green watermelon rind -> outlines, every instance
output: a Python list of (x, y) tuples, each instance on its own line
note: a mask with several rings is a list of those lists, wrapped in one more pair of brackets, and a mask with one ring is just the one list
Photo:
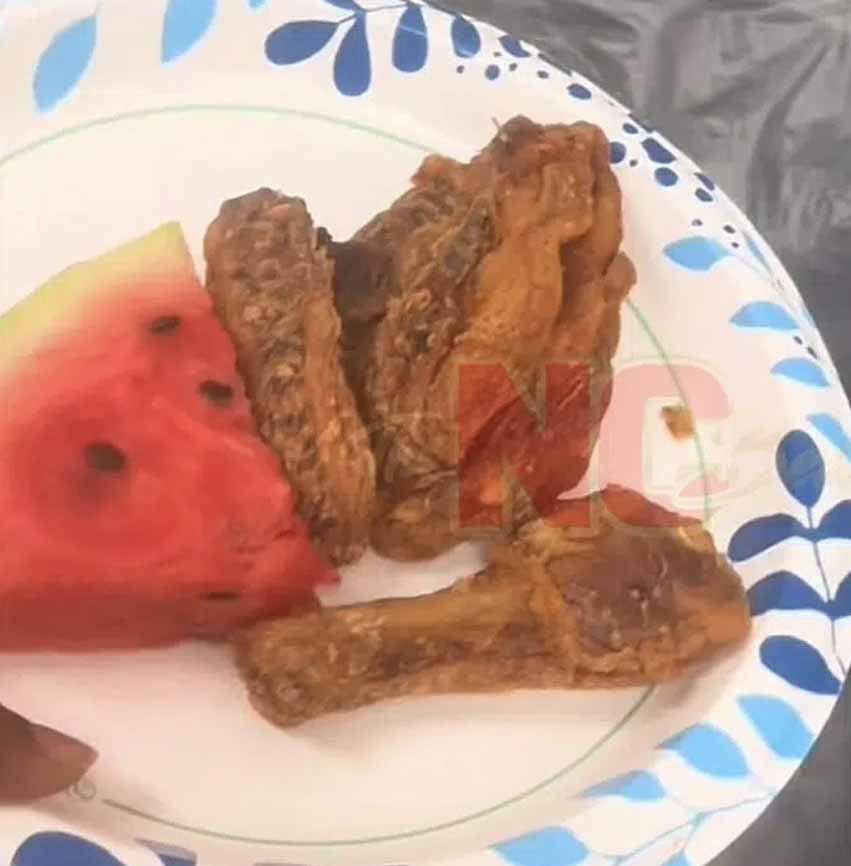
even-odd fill
[(182, 284), (194, 285), (197, 280), (194, 264), (179, 222), (169, 222), (94, 259), (69, 266), (0, 317), (0, 373), (14, 371), (17, 361), (30, 355), (53, 336), (84, 320), (98, 303), (113, 296), (127, 298), (128, 285), (145, 286), (178, 286)]

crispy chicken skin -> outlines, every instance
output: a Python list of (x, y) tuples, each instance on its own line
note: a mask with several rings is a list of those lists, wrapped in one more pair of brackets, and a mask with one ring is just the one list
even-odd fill
[(486, 692), (544, 688), (599, 688), (662, 682), (680, 673), (685, 667), (745, 638), (750, 628), (750, 613), (740, 578), (716, 552), (711, 536), (695, 521), (679, 517), (625, 489), (613, 487), (590, 498), (563, 503), (547, 518), (533, 521), (493, 548), (487, 569), (432, 595), (334, 608), (258, 625), (236, 637), (236, 657), (252, 702), (259, 712), (278, 726), (292, 726), (323, 715), (410, 695)]
[(371, 538), (380, 553), (402, 559), (430, 558), (467, 537), (516, 525), (550, 508), (557, 495), (574, 487), (585, 473), (610, 396), (611, 360), (619, 339), (619, 309), (636, 276), (628, 259), (618, 252), (621, 241), (621, 202), (619, 186), (609, 167), (609, 145), (601, 130), (587, 123), (541, 127), (522, 117), (503, 125), (493, 142), (467, 165), (434, 155), (426, 159), (407, 193), (347, 242), (327, 245), (336, 263), (335, 296), (343, 323), (346, 367), (372, 439), (378, 467), (379, 507)]
[(320, 550), (336, 565), (359, 558), (367, 546), (375, 496), (375, 461), (341, 363), (340, 322), (333, 302), (333, 263), (317, 243), (316, 231), (303, 201), (265, 189), (225, 202), (206, 234), (207, 284), (218, 315), (236, 345), (239, 364), (262, 436), (278, 454), (286, 475), (299, 496), (299, 510)]

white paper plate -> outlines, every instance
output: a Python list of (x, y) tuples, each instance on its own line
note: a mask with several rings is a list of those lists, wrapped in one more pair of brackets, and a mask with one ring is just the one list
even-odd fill
[[(5, 703), (98, 745), (103, 758), (77, 790), (34, 809), (0, 811), (0, 861), (20, 866), (221, 866), (424, 863), (535, 866), (698, 866), (707, 862), (759, 815), (804, 758), (836, 700), (851, 653), (851, 416), (835, 370), (793, 284), (751, 224), (688, 158), (590, 82), (542, 60), (534, 49), (488, 26), (412, 0), (155, 0), (60, 0), (37, 2), (7, 2), (2, 12), (0, 168), (2, 207), (0, 307), (6, 308), (72, 261), (91, 257), (169, 219), (181, 220), (199, 264), (202, 233), (224, 198), (267, 184), (307, 198), (316, 218), (343, 237), (398, 196), (424, 155), (432, 151), (466, 159), (490, 138), (497, 121), (521, 112), (539, 121), (591, 120), (606, 129), (626, 199), (626, 244), (641, 277), (625, 312), (615, 398), (593, 473), (595, 481), (621, 481), (676, 509), (707, 517), (719, 544), (742, 570), (757, 616), (751, 643), (701, 676), (658, 689), (417, 699), (327, 718), (288, 734), (271, 728), (250, 710), (226, 651), (203, 646), (100, 656), (18, 656), (0, 658), (0, 695)], [(399, 567), (371, 558), (352, 569), (333, 601), (391, 593), (414, 595), (477, 568), (481, 553), (470, 546), (423, 567)], [(698, 440), (677, 444), (662, 427), (659, 408), (682, 399), (698, 419)]]

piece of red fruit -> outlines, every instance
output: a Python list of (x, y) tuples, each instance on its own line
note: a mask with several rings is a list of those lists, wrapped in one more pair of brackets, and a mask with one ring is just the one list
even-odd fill
[(0, 650), (86, 650), (157, 645), (192, 637), (224, 637), (235, 629), (314, 601), (314, 586), (337, 578), (312, 547), (276, 458), (259, 437), (236, 366), (235, 353), (196, 275), (179, 225), (170, 224), (91, 261), (68, 268), (0, 319), (0, 516)]

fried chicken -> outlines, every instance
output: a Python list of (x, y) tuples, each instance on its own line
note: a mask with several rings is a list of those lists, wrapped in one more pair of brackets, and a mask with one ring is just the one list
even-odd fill
[(261, 434), (276, 452), (299, 499), (299, 510), (320, 550), (336, 565), (358, 559), (366, 548), (375, 499), (375, 465), (364, 426), (359, 416), (341, 364), (340, 323), (332, 298), (333, 263), (317, 243), (316, 231), (303, 201), (264, 189), (226, 202), (206, 233), (207, 285), (219, 317), (237, 347), (238, 362)]
[(335, 294), (343, 323), (346, 368), (371, 436), (378, 467), (379, 507), (371, 538), (379, 552), (401, 559), (428, 558), (468, 537), (513, 526), (549, 509), (558, 495), (574, 487), (585, 474), (611, 391), (611, 359), (619, 340), (619, 308), (634, 281), (633, 267), (619, 249), (621, 238), (621, 203), (619, 185), (609, 168), (609, 145), (602, 131), (588, 123), (542, 127), (518, 117), (502, 127), (493, 142), (468, 165), (437, 156), (428, 157), (413, 180), (413, 188), (344, 244), (328, 244), (336, 265)]
[(600, 688), (664, 682), (687, 667), (746, 637), (751, 617), (740, 578), (716, 552), (711, 536), (695, 521), (679, 517), (625, 489), (611, 488), (593, 497), (562, 503), (549, 517), (529, 523), (512, 538), (493, 547), (489, 568), (441, 592), (416, 598), (386, 600), (321, 611), (256, 626), (236, 638), (236, 658), (254, 706), (273, 723), (288, 727), (331, 712), (353, 709), (387, 699), (413, 695), (485, 692), (545, 688)]

